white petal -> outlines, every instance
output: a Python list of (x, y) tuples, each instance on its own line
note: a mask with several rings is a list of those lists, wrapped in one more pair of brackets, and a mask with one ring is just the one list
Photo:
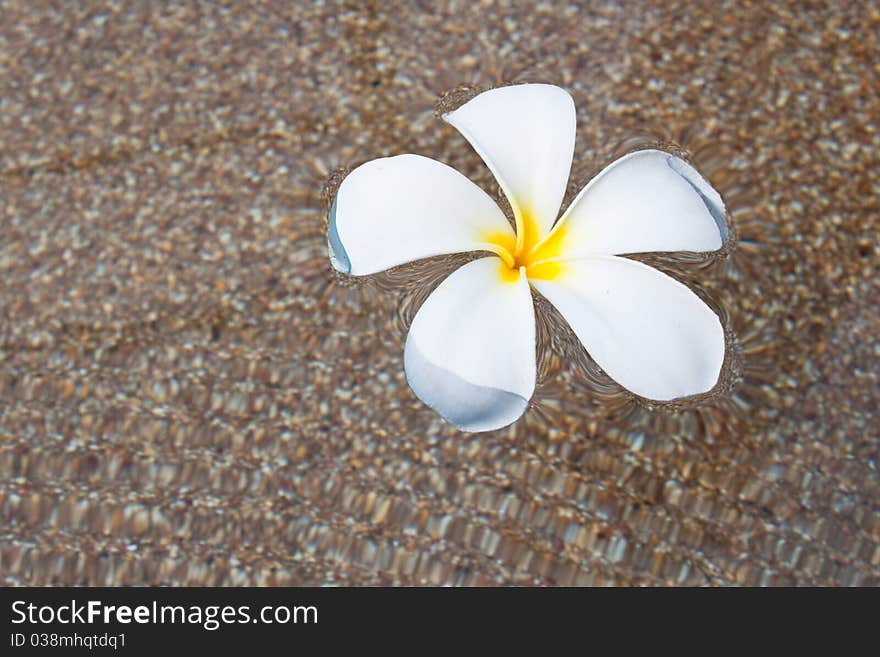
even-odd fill
[(546, 234), (556, 219), (567, 185), (574, 150), (576, 123), (574, 103), (570, 95), (561, 88), (544, 84), (525, 84), (494, 89), (482, 93), (442, 118), (458, 129), (471, 144), (493, 173), (510, 201), (520, 226), (520, 213), (526, 213), (537, 223), (542, 235)]
[(467, 431), (486, 431), (501, 428), (515, 421), (525, 410), (534, 390), (536, 373), (534, 310), (529, 285), (523, 271), (512, 281), (502, 277), (503, 261), (494, 256), (470, 262), (454, 272), (433, 291), (416, 314), (406, 341), (405, 366), (408, 381), (416, 395), (459, 429)]
[(562, 218), (558, 230), (565, 230), (562, 246), (566, 258), (587, 254), (620, 254), (663, 251), (684, 251), (705, 252), (717, 250), (727, 236), (726, 211), (720, 195), (695, 169), (678, 157), (658, 150), (642, 150), (622, 157), (604, 169), (583, 189)]
[(642, 263), (614, 256), (593, 256), (562, 262), (562, 273), (555, 280), (535, 280), (531, 283), (561, 312), (596, 363), (613, 379), (637, 395), (653, 400), (668, 400), (709, 391), (718, 380), (725, 350), (724, 333), (718, 316), (683, 284)]
[(482, 249), (490, 235), (501, 233), (512, 237), (513, 230), (496, 203), (486, 193), (457, 171), (439, 162), (417, 155), (407, 154), (368, 162), (353, 170), (341, 183), (331, 210), (328, 234), (331, 262), (337, 270), (356, 275), (371, 274), (394, 266), (426, 257)]

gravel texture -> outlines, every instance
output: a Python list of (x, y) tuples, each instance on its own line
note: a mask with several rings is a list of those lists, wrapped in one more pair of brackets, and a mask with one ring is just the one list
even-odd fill
[[(880, 7), (874, 2), (637, 2), (584, 4), (495, 2), (60, 2), (0, 0), (0, 584), (223, 584), (880, 585), (880, 367), (880, 293), (877, 238), (880, 217)], [(680, 143), (728, 200), (738, 241), (730, 257), (708, 263), (648, 255), (644, 258), (692, 284), (729, 319), (735, 349), (724, 390), (684, 409), (650, 408), (607, 381), (553, 318), (542, 330), (541, 384), (530, 412), (511, 429), (477, 435), (458, 433), (417, 400), (406, 385), (402, 360), (406, 322), (450, 262), (424, 263), (357, 285), (331, 273), (324, 240), (322, 187), (332, 171), (379, 156), (412, 151), (447, 162), (496, 194), (490, 174), (460, 136), (432, 114), (437, 96), (463, 82), (484, 87), (520, 80), (552, 82), (571, 91), (579, 112), (572, 192), (614, 154), (643, 139)]]

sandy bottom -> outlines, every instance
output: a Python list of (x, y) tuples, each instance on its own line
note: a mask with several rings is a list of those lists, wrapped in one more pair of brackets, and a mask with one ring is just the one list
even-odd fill
[[(880, 430), (878, 234), (880, 227), (880, 12), (870, 3), (657, 2), (595, 3), (579, 8), (553, 3), (455, 3), (438, 12), (374, 2), (270, 3), (221, 9), (212, 4), (95, 2), (45, 4), (14, 0), (4, 4), (0, 33), (0, 576), (1, 584), (619, 584), (880, 584)], [(331, 274), (323, 233), (321, 186), (334, 169), (384, 155), (413, 151), (446, 162), (494, 193), (492, 177), (459, 135), (431, 114), (438, 95), (462, 82), (486, 86), (517, 80), (554, 82), (572, 91), (579, 112), (572, 194), (610, 157), (635, 139), (665, 139), (681, 144), (729, 203), (739, 243), (728, 259), (694, 265), (669, 258), (645, 257), (689, 282), (727, 316), (737, 344), (727, 390), (684, 409), (646, 409), (603, 376), (562, 330), (544, 327), (540, 388), (527, 415), (512, 428), (480, 436), (456, 432), (413, 396), (402, 373), (405, 328), (424, 292), (439, 281), (450, 263), (425, 263), (355, 287)]]

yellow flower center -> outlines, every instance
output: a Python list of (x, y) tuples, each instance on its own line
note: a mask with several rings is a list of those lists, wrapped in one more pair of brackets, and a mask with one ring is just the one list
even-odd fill
[(499, 256), (501, 261), (500, 274), (503, 280), (510, 282), (518, 280), (520, 269), (524, 267), (528, 278), (547, 280), (554, 279), (564, 271), (564, 265), (560, 262), (567, 231), (564, 225), (555, 227), (549, 234), (542, 238), (540, 225), (531, 212), (523, 211), (517, 215), (517, 225), (516, 238), (504, 233), (495, 233), (485, 236), (487, 247)]

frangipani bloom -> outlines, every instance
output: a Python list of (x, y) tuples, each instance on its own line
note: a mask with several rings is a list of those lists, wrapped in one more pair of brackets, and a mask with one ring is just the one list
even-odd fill
[(724, 333), (718, 316), (684, 285), (645, 264), (620, 256), (639, 252), (719, 250), (726, 236), (726, 212), (720, 195), (686, 161), (659, 150), (640, 150), (618, 159), (591, 180), (557, 221), (573, 157), (576, 121), (574, 102), (567, 92), (552, 85), (526, 84), (488, 90), (442, 118), (459, 130), (491, 170), (510, 203), (515, 217), (515, 230), (491, 197), (454, 169), (426, 157), (409, 154), (369, 161), (352, 171), (340, 185), (330, 215), (328, 234), (331, 261), (337, 270), (360, 277), (430, 256), (469, 251), (489, 252), (457, 269), (432, 292), (415, 315), (405, 345), (405, 370), (410, 385), (418, 397), (463, 431), (484, 431), (504, 427), (522, 416), (534, 391), (536, 376), (536, 329), (531, 288), (537, 290), (559, 310), (595, 362), (613, 379), (638, 396), (655, 400), (669, 400), (709, 391), (718, 380), (725, 349)]

